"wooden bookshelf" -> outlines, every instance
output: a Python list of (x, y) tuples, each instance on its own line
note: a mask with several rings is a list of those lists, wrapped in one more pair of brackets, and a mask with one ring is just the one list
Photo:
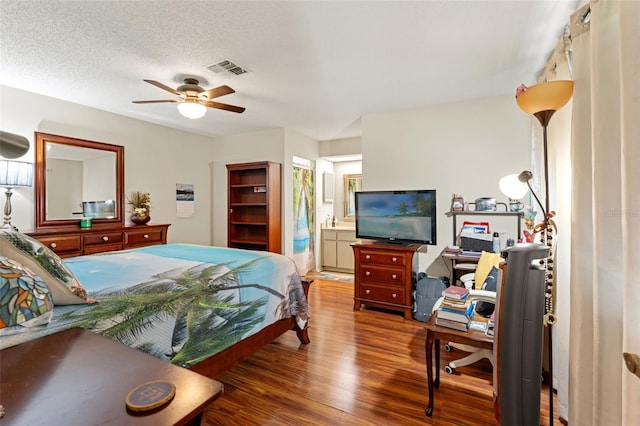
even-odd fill
[(269, 251), (281, 254), (281, 164), (266, 161), (261, 162), (234, 164), (227, 164), (228, 176), (228, 246), (234, 248)]

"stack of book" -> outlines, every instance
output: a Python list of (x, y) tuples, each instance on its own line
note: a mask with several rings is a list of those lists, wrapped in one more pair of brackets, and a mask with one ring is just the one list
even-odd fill
[(456, 245), (448, 245), (447, 247), (446, 245), (444, 252), (450, 254), (459, 254), (461, 251), (460, 247)]
[(436, 314), (435, 324), (441, 326), (463, 331), (467, 331), (469, 326), (470, 321), (473, 316), (474, 304), (469, 298), (469, 290), (463, 287), (454, 286), (450, 286), (442, 292), (443, 300)]

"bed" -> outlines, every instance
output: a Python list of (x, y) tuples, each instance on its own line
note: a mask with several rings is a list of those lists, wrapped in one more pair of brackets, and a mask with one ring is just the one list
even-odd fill
[[(32, 289), (40, 287), (50, 291), (53, 300), (52, 309), (43, 308), (22, 324), (0, 328), (0, 349), (12, 346), (72, 327), (82, 327), (164, 360), (214, 378), (288, 330), (294, 330), (303, 344), (309, 343), (307, 323), (309, 315), (307, 300), (308, 283), (301, 280), (291, 259), (274, 253), (186, 244), (169, 244), (62, 259), (33, 239), (20, 233), (3, 232), (0, 236), (0, 268), (3, 273), (3, 285), (0, 289), (0, 301), (6, 305), (8, 277), (15, 277), (18, 267), (42, 277), (46, 286), (36, 282)], [(6, 310), (1, 310), (2, 318), (8, 318)]]

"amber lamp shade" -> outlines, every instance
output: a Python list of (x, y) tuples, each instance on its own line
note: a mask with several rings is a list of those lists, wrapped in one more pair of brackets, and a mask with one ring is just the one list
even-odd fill
[(564, 106), (571, 98), (573, 94), (574, 82), (570, 80), (556, 80), (534, 85), (515, 98), (519, 106), (524, 112), (534, 115), (539, 121), (543, 128), (544, 169), (545, 171), (545, 193), (546, 197), (545, 210), (549, 212), (549, 196), (547, 140), (547, 127), (551, 118), (556, 111)]
[[(556, 80), (535, 85), (530, 87), (515, 99), (519, 106), (524, 112), (531, 114), (537, 117), (543, 126), (547, 125), (553, 113), (561, 108), (571, 99), (573, 92), (574, 82), (570, 80)], [(543, 112), (551, 112), (546, 114)]]

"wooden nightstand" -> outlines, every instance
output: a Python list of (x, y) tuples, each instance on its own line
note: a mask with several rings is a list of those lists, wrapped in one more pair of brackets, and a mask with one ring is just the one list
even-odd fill
[[(76, 425), (102, 424), (121, 425), (178, 425), (199, 424), (202, 411), (223, 393), (223, 385), (217, 381), (130, 348), (112, 340), (80, 328), (75, 328), (43, 337), (0, 351), (0, 388), (2, 392), (2, 404), (6, 412), (1, 424), (53, 424)], [(127, 410), (125, 402), (128, 393), (136, 386), (156, 380), (168, 381), (176, 386), (175, 396), (169, 404), (146, 413), (134, 413)]]

